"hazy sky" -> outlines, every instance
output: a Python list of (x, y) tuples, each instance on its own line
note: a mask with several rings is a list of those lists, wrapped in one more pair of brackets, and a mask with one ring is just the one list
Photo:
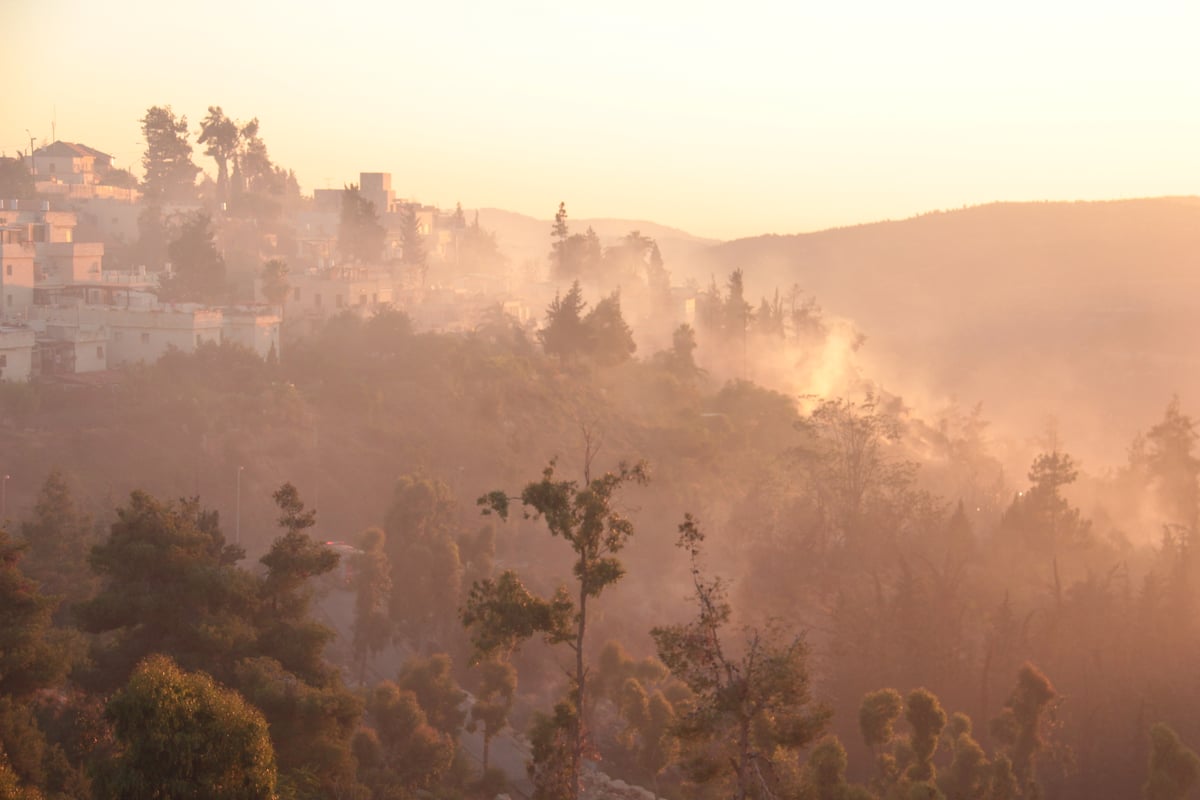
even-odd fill
[[(547, 218), (564, 199), (572, 216), (648, 219), (718, 238), (798, 232), (1000, 200), (1089, 199), (1200, 193), (1200, 2), (841, 2), (522, 1), (329, 3), (3, 0), (0, 66), (8, 80), (0, 111), (0, 149), (10, 154), (49, 137), (55, 115), (58, 137), (112, 152), (120, 165), (138, 164), (143, 149), (139, 121), (148, 106), (169, 104), (195, 126), (211, 103), (241, 121), (257, 116), (273, 160), (296, 171), (303, 188), (339, 187), (362, 171), (391, 171), (397, 194), (444, 206), (499, 207)], [(212, 161), (197, 152), (197, 162), (211, 173)]]

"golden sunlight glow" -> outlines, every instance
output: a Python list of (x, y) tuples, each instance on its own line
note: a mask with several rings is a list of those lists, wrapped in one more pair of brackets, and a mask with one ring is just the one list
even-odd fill
[(29, 136), (87, 142), (136, 167), (142, 150), (138, 120), (148, 106), (167, 103), (195, 124), (213, 104), (242, 120), (257, 116), (276, 162), (296, 170), (304, 189), (341, 186), (362, 171), (391, 171), (400, 194), (436, 204), (505, 208), (545, 218), (566, 198), (577, 216), (644, 218), (718, 238), (810, 230), (999, 200), (1080, 199), (1193, 194), (1200, 185), (1200, 50), (1194, 45), (1200, 6), (1191, 2), (1056, 4), (1018, 2), (986, 7), (947, 2), (825, 4), (692, 2), (573, 4), (517, 0), (507, 3), (236, 3), (220, 0), (198, 7), (141, 0), (88, 5), (61, 0), (14, 0), (5, 5), (7, 43), (0, 56), (8, 80), (0, 150), (27, 149)]

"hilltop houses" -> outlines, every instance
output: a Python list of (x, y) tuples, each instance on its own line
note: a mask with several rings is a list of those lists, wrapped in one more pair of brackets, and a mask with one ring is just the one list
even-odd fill
[(127, 186), (114, 185), (106, 181), (114, 171), (111, 156), (86, 145), (59, 141), (55, 142), (32, 151), (26, 158), (34, 183), (36, 191), (40, 197), (55, 197), (63, 199), (80, 199), (103, 198), (134, 202), (141, 196), (138, 190)]
[[(459, 242), (466, 228), (462, 216), (397, 196), (390, 173), (361, 172), (358, 191), (374, 207), (385, 232), (383, 252), (376, 263), (347, 262), (337, 248), (344, 189), (316, 190), (312, 198), (259, 216), (229, 209), (223, 204), (164, 205), (156, 208), (157, 227), (145, 218), (146, 207), (130, 173), (114, 168), (112, 157), (86, 145), (56, 140), (23, 157), (34, 180), (37, 200), (0, 198), (0, 364), (0, 380), (23, 380), (108, 370), (140, 362), (152, 363), (171, 349), (189, 352), (208, 343), (238, 342), (264, 358), (280, 355), (283, 331), (293, 338), (313, 333), (331, 316), (346, 313), (368, 316), (386, 307), (403, 307), (418, 327), (446, 331), (472, 329), (500, 307), (525, 323), (531, 311), (507, 292), (507, 277), (458, 270)], [(148, 223), (158, 236), (169, 237), (191, 213), (210, 213), (213, 243), (223, 258), (240, 303), (222, 307), (161, 301), (159, 278), (174, 269), (164, 258), (162, 240), (150, 248), (142, 244)], [(431, 260), (451, 267), (431, 281), (426, 269), (404, 264), (402, 229), (407, 214), (413, 214)], [(282, 258), (288, 265), (284, 286), (264, 287), (261, 266), (270, 258)], [(156, 252), (161, 263), (140, 264), (136, 261)]]
[(0, 380), (19, 381), (38, 377), (100, 371), (138, 362), (152, 363), (172, 348), (189, 353), (207, 343), (238, 342), (264, 358), (278, 353), (281, 318), (278, 309), (267, 306), (208, 307), (198, 304), (169, 304), (158, 301), (158, 280), (143, 267), (133, 271), (103, 270), (104, 243), (75, 241), (76, 213), (51, 210), (51, 201), (39, 200), (32, 209), (14, 200), (0, 201)]

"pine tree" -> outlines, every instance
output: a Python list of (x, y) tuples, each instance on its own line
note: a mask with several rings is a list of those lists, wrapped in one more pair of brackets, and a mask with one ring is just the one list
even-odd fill
[(569, 236), (569, 229), (567, 223), (567, 213), (564, 201), (560, 203), (551, 232), (551, 272), (555, 278), (573, 277), (570, 273), (566, 243)]
[(538, 331), (537, 337), (547, 355), (554, 356), (563, 361), (571, 361), (587, 347), (587, 334), (583, 319), (586, 304), (583, 300), (580, 283), (576, 279), (565, 296), (557, 295), (547, 310), (545, 327)]
[(60, 620), (69, 618), (72, 606), (89, 598), (98, 584), (88, 565), (88, 554), (94, 538), (92, 521), (89, 516), (78, 511), (64, 473), (55, 467), (50, 473), (43, 484), (34, 507), (34, 519), (21, 524), (21, 536), (30, 546), (25, 572), (39, 583), (43, 593), (59, 597), (61, 601), (56, 615)]
[(177, 119), (169, 106), (157, 106), (149, 108), (141, 122), (142, 130), (147, 146), (142, 162), (145, 172), (143, 187), (148, 205), (158, 207), (165, 203), (188, 202), (195, 198), (195, 179), (200, 170), (192, 161), (192, 146), (188, 139), (188, 128), (186, 115)]
[(601, 300), (584, 318), (582, 322), (586, 337), (585, 351), (597, 364), (611, 366), (627, 361), (636, 350), (631, 328), (626, 323), (621, 312), (619, 291), (614, 291), (611, 295)]

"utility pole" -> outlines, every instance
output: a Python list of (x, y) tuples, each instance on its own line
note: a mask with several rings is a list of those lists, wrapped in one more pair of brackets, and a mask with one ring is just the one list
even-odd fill
[(30, 174), (36, 179), (36, 165), (34, 153), (34, 146), (35, 138), (27, 128), (25, 133), (29, 134), (30, 148)]

